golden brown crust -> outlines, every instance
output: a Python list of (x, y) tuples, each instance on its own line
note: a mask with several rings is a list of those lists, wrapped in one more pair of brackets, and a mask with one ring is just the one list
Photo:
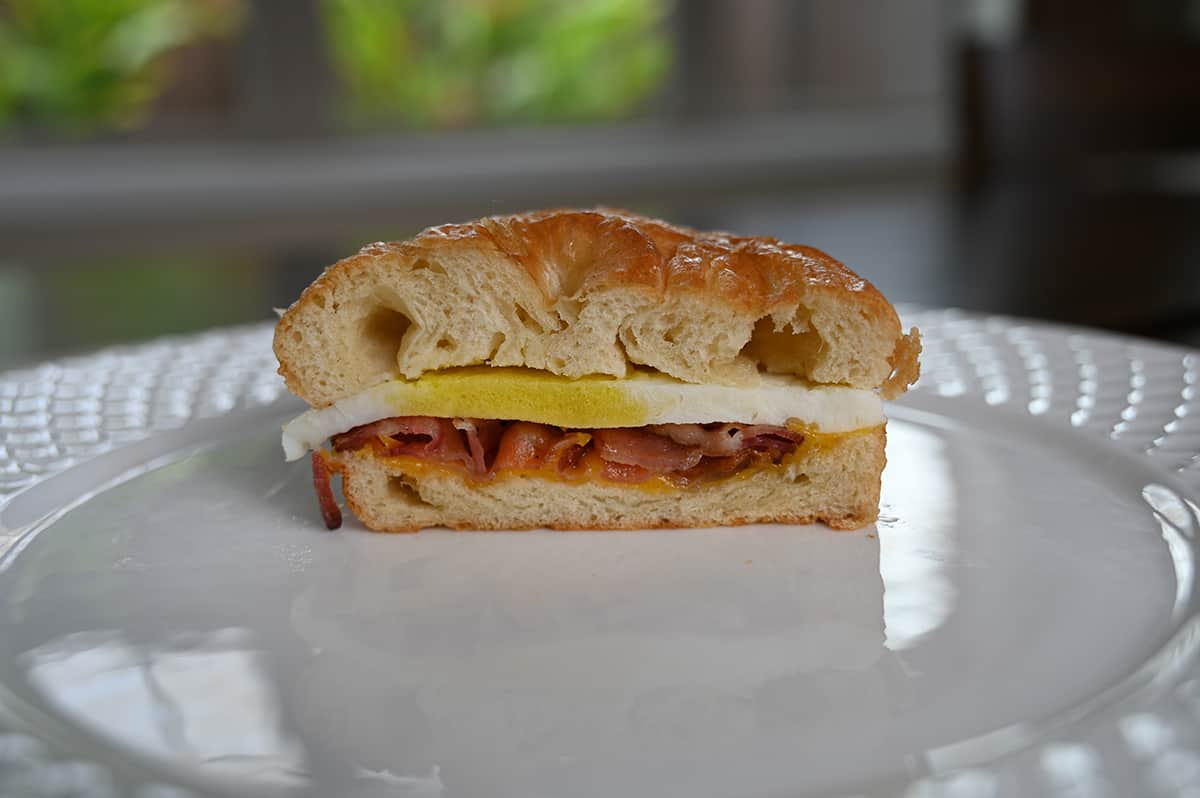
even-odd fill
[(881, 394), (884, 399), (893, 399), (906, 392), (909, 386), (915, 383), (919, 377), (920, 371), (919, 356), (922, 350), (921, 338), (917, 328), (913, 326), (908, 333), (897, 340), (896, 348), (889, 360), (893, 370), (881, 387)]
[[(722, 232), (703, 232), (621, 210), (602, 208), (593, 210), (556, 209), (489, 217), (463, 224), (450, 224), (428, 228), (413, 240), (414, 245), (433, 248), (447, 241), (463, 242), (500, 251), (514, 258), (542, 289), (548, 301), (576, 293), (580, 288), (639, 287), (660, 297), (682, 292), (705, 294), (710, 300), (762, 315), (798, 302), (803, 291), (827, 291), (858, 296), (862, 311), (892, 318), (899, 335), (899, 321), (892, 306), (870, 282), (858, 276), (842, 263), (814, 247), (782, 243), (770, 236), (742, 237)], [(363, 251), (375, 253), (374, 247), (400, 247), (404, 244), (375, 244)]]
[[(885, 388), (889, 395), (900, 394), (917, 375), (917, 339), (903, 337), (897, 312), (872, 284), (820, 250), (767, 237), (741, 237), (719, 232), (701, 232), (624, 211), (558, 209), (499, 216), (429, 228), (408, 242), (374, 243), (331, 267), (304, 291), (278, 323), (274, 346), (288, 387), (314, 405), (323, 405), (399, 373), (413, 379), (425, 370), (480, 363), (540, 368), (569, 376), (598, 372), (622, 377), (630, 365), (646, 365), (685, 380), (748, 384), (758, 369), (858, 387)], [(351, 344), (336, 340), (360, 336), (371, 304), (401, 310), (417, 331), (402, 338), (389, 375), (386, 361), (357, 362)], [(457, 298), (423, 318), (422, 309), (450, 293)], [(455, 313), (454, 303), (479, 310), (471, 319)], [(474, 321), (488, 332), (472, 337), (468, 329)], [(314, 362), (323, 358), (341, 361), (338, 367)], [(321, 329), (339, 328), (323, 338)]]
[[(509, 531), (528, 531), (536, 529), (547, 529), (566, 532), (575, 531), (602, 531), (625, 532), (662, 529), (696, 528), (704, 525), (679, 523), (660, 520), (643, 524), (599, 525), (550, 523), (537, 525), (530, 524), (503, 526), (475, 526), (468, 524), (447, 523), (444, 528), (456, 531), (494, 532)], [(803, 525), (822, 523), (834, 530), (843, 531), (854, 531), (873, 523), (878, 517), (848, 514), (827, 517), (815, 514), (793, 516), (777, 516), (766, 520), (751, 516), (736, 517), (722, 520), (720, 526), (733, 527), (764, 523)], [(372, 531), (389, 534), (416, 534), (426, 527), (411, 524), (400, 526), (367, 527)], [(347, 503), (356, 517), (361, 517), (354, 501), (347, 497)]]
[(374, 242), (334, 265), (304, 291), (293, 307), (314, 301), (336, 277), (364, 270), (379, 258), (414, 257), (457, 243), (503, 253), (521, 265), (550, 301), (579, 292), (580, 288), (640, 287), (660, 298), (680, 291), (707, 294), (711, 300), (765, 315), (781, 306), (796, 303), (803, 289), (856, 294), (865, 311), (896, 319), (897, 333), (900, 326), (893, 307), (873, 285), (821, 250), (809, 246), (782, 243), (771, 237), (741, 237), (721, 232), (704, 232), (616, 209), (578, 210), (556, 208), (429, 227), (409, 242)]

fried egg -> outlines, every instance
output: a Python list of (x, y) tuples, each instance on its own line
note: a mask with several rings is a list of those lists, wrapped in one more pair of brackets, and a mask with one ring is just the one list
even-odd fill
[(672, 423), (798, 424), (815, 431), (838, 433), (876, 426), (884, 422), (881, 398), (873, 391), (834, 385), (814, 385), (786, 376), (764, 375), (757, 386), (736, 386), (688, 383), (657, 372), (637, 371), (624, 378), (593, 376), (571, 379), (540, 370), (481, 366), (429, 372), (416, 380), (390, 380), (326, 407), (309, 410), (283, 427), (283, 446), (288, 460), (298, 459), (336, 433), (392, 416), (423, 416), (520, 420), (576, 429), (627, 427)]

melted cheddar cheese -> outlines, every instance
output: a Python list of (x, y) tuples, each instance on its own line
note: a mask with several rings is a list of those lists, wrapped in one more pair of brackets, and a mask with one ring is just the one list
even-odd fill
[(737, 471), (715, 478), (682, 479), (677, 475), (654, 475), (640, 482), (613, 481), (606, 477), (603, 461), (594, 449), (589, 449), (579, 468), (567, 475), (561, 474), (555, 464), (548, 462), (536, 468), (505, 468), (483, 476), (475, 476), (463, 464), (442, 462), (409, 455), (381, 456), (369, 445), (342, 455), (353, 457), (374, 457), (388, 464), (391, 471), (418, 477), (440, 475), (487, 482), (525, 476), (560, 482), (599, 482), (655, 492), (677, 491), (701, 483), (729, 479), (745, 479), (763, 470), (799, 468), (807, 458), (817, 453), (843, 443), (849, 438), (874, 433), (878, 426), (841, 433), (828, 433), (811, 430), (796, 424), (788, 424), (789, 428), (804, 435), (803, 441), (778, 463), (756, 461)]

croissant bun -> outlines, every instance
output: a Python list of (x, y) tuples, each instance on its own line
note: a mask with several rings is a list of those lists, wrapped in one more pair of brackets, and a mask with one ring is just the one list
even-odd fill
[(314, 406), (325, 406), (399, 374), (414, 380), (426, 371), (466, 365), (523, 366), (572, 377), (595, 373), (624, 377), (632, 366), (648, 367), (686, 381), (754, 385), (760, 369), (819, 382), (880, 389), (886, 399), (904, 392), (916, 378), (919, 340), (915, 330), (905, 335), (893, 307), (873, 286), (819, 250), (764, 238), (700, 232), (624, 212), (555, 210), (497, 217), (431, 228), (406, 243), (375, 243), (331, 267), (309, 287), (283, 317), (275, 334), (275, 350), (288, 388)]

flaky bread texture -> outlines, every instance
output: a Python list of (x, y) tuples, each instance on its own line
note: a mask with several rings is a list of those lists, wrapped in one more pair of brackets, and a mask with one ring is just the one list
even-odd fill
[(877, 518), (881, 475), (884, 464), (885, 429), (881, 427), (837, 438), (785, 467), (769, 468), (679, 490), (647, 489), (604, 482), (570, 482), (523, 475), (504, 476), (487, 482), (473, 482), (453, 472), (438, 469), (406, 474), (394, 459), (376, 457), (370, 448), (333, 455), (331, 466), (343, 475), (343, 492), (350, 509), (368, 527), (377, 531), (404, 532), (434, 526), (477, 529), (632, 529), (737, 525), (751, 523), (824, 523), (836, 529), (856, 529), (873, 522)]
[(274, 347), (287, 387), (314, 406), (324, 406), (399, 375), (413, 380), (426, 371), (469, 365), (524, 366), (571, 377), (593, 374), (625, 376), (632, 366), (646, 366), (687, 381), (754, 385), (761, 370), (794, 375), (815, 382), (881, 390), (886, 398), (902, 393), (918, 375), (919, 334), (903, 334), (896, 311), (871, 284), (819, 250), (762, 237), (751, 238), (695, 231), (618, 210), (556, 210), (495, 217), (427, 229), (411, 241), (373, 244), (324, 271), (277, 324)]

